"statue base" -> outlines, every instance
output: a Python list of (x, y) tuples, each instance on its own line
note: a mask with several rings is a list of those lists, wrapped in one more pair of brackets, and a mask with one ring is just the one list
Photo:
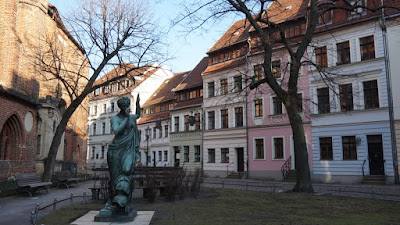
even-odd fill
[(132, 210), (128, 213), (117, 213), (116, 211), (108, 209), (102, 209), (94, 218), (94, 222), (132, 222), (136, 216), (137, 215), (137, 211), (136, 210)]

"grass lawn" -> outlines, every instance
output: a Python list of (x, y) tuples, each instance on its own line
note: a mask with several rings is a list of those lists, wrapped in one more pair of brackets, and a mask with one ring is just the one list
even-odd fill
[[(135, 200), (134, 209), (141, 211), (156, 211), (151, 224), (158, 225), (219, 224), (223, 225), (240, 224), (318, 224), (400, 224), (400, 202), (343, 197), (314, 195), (293, 193), (276, 193), (223, 189), (204, 188), (198, 199), (187, 198), (181, 201), (169, 202), (159, 199), (153, 204), (148, 203), (144, 200)], [(93, 202), (87, 205), (77, 205), (61, 209), (42, 218), (37, 224), (54, 225), (61, 225), (68, 224), (91, 210), (100, 210), (105, 204), (97, 202)]]

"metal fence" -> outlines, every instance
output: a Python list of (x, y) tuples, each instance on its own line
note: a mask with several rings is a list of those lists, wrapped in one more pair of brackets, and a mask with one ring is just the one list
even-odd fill
[(82, 196), (75, 196), (71, 193), (70, 197), (63, 199), (59, 200), (56, 198), (55, 197), (53, 203), (40, 207), (40, 203), (37, 203), (37, 204), (34, 211), (31, 212), (30, 221), (30, 225), (36, 225), (36, 222), (39, 216), (39, 212), (47, 208), (52, 207), (52, 211), (58, 210), (57, 209), (57, 204), (62, 203), (60, 202), (68, 201), (69, 199), (70, 205), (74, 204), (74, 199), (77, 198), (82, 198), (83, 200), (83, 204), (86, 204), (88, 199), (88, 198), (92, 197), (86, 195), (86, 191), (85, 193), (84, 191)]

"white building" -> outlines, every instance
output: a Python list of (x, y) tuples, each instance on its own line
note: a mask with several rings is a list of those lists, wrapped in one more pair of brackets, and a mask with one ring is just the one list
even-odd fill
[(310, 48), (308, 54), (316, 64), (326, 68), (323, 73), (334, 80), (321, 79), (321, 73), (313, 66), (309, 66), (311, 102), (315, 103), (311, 105), (312, 135), (313, 180), (329, 183), (359, 183), (371, 175), (381, 176), (388, 183), (393, 183), (394, 177), (392, 147), (389, 119), (386, 72), (382, 31), (378, 19), (369, 22), (352, 24), (345, 29), (339, 29), (317, 35), (313, 39), (315, 48)]
[[(111, 126), (111, 118), (119, 112), (117, 101), (120, 97), (125, 96), (129, 97), (131, 101), (131, 113), (136, 112), (136, 104), (137, 94), (140, 93), (140, 105), (143, 105), (150, 97), (157, 88), (167, 79), (172, 76), (171, 71), (166, 67), (153, 64), (130, 72), (127, 77), (104, 87), (96, 89), (90, 96), (89, 107), (88, 127), (89, 131), (87, 165), (88, 169), (103, 167), (107, 167), (107, 160), (106, 162), (108, 146), (111, 143), (114, 136)], [(95, 85), (105, 82), (109, 79), (123, 73), (125, 68), (128, 70), (133, 67), (129, 65), (123, 68), (119, 67), (111, 71), (95, 82)]]

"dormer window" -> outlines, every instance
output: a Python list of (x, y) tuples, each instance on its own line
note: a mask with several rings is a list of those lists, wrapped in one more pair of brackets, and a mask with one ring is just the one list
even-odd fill
[(360, 7), (358, 7), (351, 11), (349, 17), (356, 17), (360, 15), (364, 15), (366, 13), (366, 9), (362, 7), (367, 7), (366, 6), (366, 0), (351, 0), (350, 3), (351, 6), (362, 6)]

